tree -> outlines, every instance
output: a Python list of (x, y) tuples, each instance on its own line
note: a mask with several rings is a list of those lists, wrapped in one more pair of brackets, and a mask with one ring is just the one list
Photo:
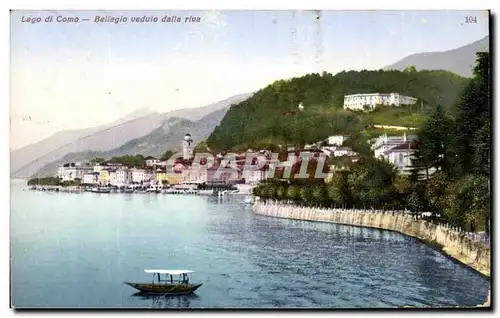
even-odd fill
[(354, 201), (354, 204), (358, 207), (381, 207), (391, 203), (391, 197), (393, 197), (393, 188), (392, 184), (396, 174), (396, 170), (392, 165), (385, 161), (379, 160), (372, 158), (364, 158), (362, 157), (352, 168), (348, 176), (349, 189)]
[(418, 133), (418, 148), (414, 157), (419, 159), (425, 166), (426, 171), (431, 167), (450, 173), (453, 167), (453, 162), (454, 156), (452, 146), (454, 141), (453, 130), (453, 121), (446, 115), (442, 106), (438, 105)]
[(164, 154), (160, 157), (160, 160), (164, 161), (169, 159), (170, 158), (174, 155), (174, 152), (173, 151), (169, 149), (170, 150), (166, 150)]
[(417, 190), (418, 189), (413, 189), (407, 200), (407, 208), (413, 213), (415, 213), (424, 212), (425, 206), (423, 199)]
[(427, 180), (425, 184), (425, 198), (428, 203), (428, 206), (430, 210), (434, 215), (438, 214), (442, 214), (444, 210), (444, 197), (450, 184), (454, 181), (447, 175), (441, 171), (434, 173), (431, 179)]
[(407, 202), (411, 193), (413, 192), (411, 181), (410, 183), (410, 178), (406, 176), (397, 175), (394, 180), (393, 187), (394, 185), (394, 192), (395, 196), (394, 198), (398, 205), (403, 207), (407, 205)]
[(312, 198), (312, 194), (311, 187), (306, 185), (305, 185), (300, 188), (300, 198), (303, 203), (310, 203)]
[(300, 199), (300, 188), (295, 185), (290, 185), (287, 190), (287, 198), (295, 202)]
[(276, 197), (278, 200), (282, 200), (286, 198), (287, 189), (286, 188), (285, 183), (280, 183), (276, 185), (277, 189), (276, 190)]
[(490, 205), (490, 196), (488, 192), (488, 184), (489, 180), (484, 176), (480, 176), (469, 174), (453, 182), (448, 188), (445, 195), (444, 204), (443, 215), (446, 221), (456, 226), (459, 226), (465, 230), (474, 232), (478, 230), (478, 225), (483, 225), (486, 233), (489, 233)]
[(324, 206), (328, 199), (328, 195), (326, 191), (326, 186), (321, 184), (322, 185), (317, 185), (312, 188), (311, 199), (314, 204), (320, 206)]
[[(213, 149), (231, 149), (235, 147), (255, 148), (262, 145), (295, 144), (299, 145), (323, 140), (332, 134), (358, 132), (364, 129), (364, 119), (373, 117), (372, 112), (366, 113), (362, 112), (358, 113), (342, 109), (345, 95), (361, 93), (398, 91), (406, 95), (417, 97), (430, 105), (442, 105), (447, 109), (455, 102), (457, 94), (462, 90), (468, 79), (446, 71), (420, 71), (404, 72), (392, 70), (383, 72), (375, 71), (360, 71), (341, 72), (334, 75), (321, 76), (317, 74), (308, 74), (304, 76), (276, 82), (261, 89), (250, 97), (230, 108), (220, 123), (207, 139), (207, 145)], [(304, 102), (304, 111), (298, 111), (299, 102)], [(396, 108), (390, 112), (398, 113)]]
[(336, 206), (338, 205), (344, 207), (348, 205), (350, 201), (350, 195), (349, 186), (347, 178), (348, 174), (347, 172), (336, 172), (333, 173), (331, 182), (327, 186), (327, 192), (329, 200)]
[(101, 163), (105, 161), (105, 159), (100, 157), (96, 157), (98, 158), (94, 158), (90, 160), (90, 164), (93, 165)]
[[(455, 152), (459, 169), (459, 173), (464, 174), (474, 170), (474, 162), (473, 157), (469, 155), (474, 152), (474, 139), (478, 137), (477, 133), (483, 127), (489, 123), (490, 119), (491, 100), (490, 91), (490, 65), (488, 52), (478, 52), (477, 55), (476, 65), (474, 69), (473, 76), (469, 83), (462, 93), (457, 107)], [(479, 134), (484, 136), (485, 132)], [(489, 149), (484, 150), (489, 152)]]
[(481, 128), (476, 132), (474, 140), (472, 146), (473, 151), (472, 156), (472, 162), (473, 171), (481, 175), (490, 176), (491, 172), (491, 129), (490, 122), (488, 119)]
[(405, 69), (404, 71), (408, 73), (415, 72), (417, 72), (416, 66), (414, 65), (408, 65)]

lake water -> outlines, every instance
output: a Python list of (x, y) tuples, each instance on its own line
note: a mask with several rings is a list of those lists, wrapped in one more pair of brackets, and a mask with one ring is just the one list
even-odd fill
[[(17, 308), (162, 308), (178, 307), (201, 308), (268, 308), (272, 307), (357, 308), (408, 306), (474, 305), (485, 302), (490, 284), (488, 280), (412, 238), (386, 231), (330, 224), (271, 218), (252, 214), (251, 206), (229, 200), (221, 201), (217, 198), (196, 196), (139, 194), (52, 193), (23, 190), (24, 184), (11, 183), (11, 303)], [(139, 295), (123, 282), (151, 282), (152, 276), (143, 272), (145, 268), (189, 269), (197, 271), (190, 276), (190, 281), (203, 283), (194, 296), (148, 297)]]

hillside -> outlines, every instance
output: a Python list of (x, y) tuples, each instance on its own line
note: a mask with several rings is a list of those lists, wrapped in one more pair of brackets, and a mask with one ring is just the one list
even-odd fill
[[(350, 94), (379, 92), (384, 93), (396, 92), (418, 98), (425, 110), (440, 104), (451, 112), (458, 94), (469, 80), (447, 71), (424, 71), (416, 72), (380, 71), (355, 71), (343, 72), (333, 75), (325, 72), (321, 75), (311, 74), (289, 80), (280, 80), (260, 90), (250, 98), (232, 107), (207, 140), (207, 145), (213, 149), (232, 149), (262, 147), (272, 144), (300, 144), (309, 143), (324, 139), (331, 134), (358, 132), (374, 122), (378, 124), (401, 125), (397, 120), (398, 116), (411, 117), (417, 109), (403, 111), (412, 113), (398, 114), (399, 110), (389, 110), (394, 113), (384, 122), (380, 122), (380, 115), (374, 119), (374, 114), (362, 115), (342, 109), (344, 95)], [(298, 108), (299, 103), (303, 104), (303, 110)], [(425, 113), (418, 115), (425, 117)]]
[(482, 39), (467, 45), (451, 50), (439, 52), (429, 52), (410, 55), (395, 63), (384, 68), (387, 69), (404, 70), (409, 65), (414, 65), (419, 70), (448, 70), (465, 77), (472, 77), (472, 67), (476, 59), (476, 52), (481, 51), (489, 50), (489, 36), (487, 36)]
[[(196, 121), (209, 114), (215, 111), (225, 109), (230, 105), (248, 98), (252, 93), (237, 95), (213, 104), (201, 107), (177, 110), (161, 114), (155, 113), (124, 122), (120, 122), (114, 126), (106, 127), (102, 129), (94, 128), (87, 130), (88, 134), (82, 137), (71, 139), (59, 147), (52, 149), (50, 141), (44, 140), (37, 144), (46, 146), (43, 152), (40, 148), (38, 157), (34, 155), (25, 157), (35, 158), (28, 163), (22, 166), (15, 170), (11, 166), (11, 178), (25, 178), (31, 176), (44, 166), (54, 161), (64, 158), (65, 155), (73, 153), (103, 152), (115, 149), (130, 141), (147, 135), (162, 124), (167, 118), (182, 118), (192, 121)], [(19, 157), (19, 151), (11, 154), (11, 161), (14, 162)], [(79, 135), (84, 134), (81, 131)], [(35, 149), (39, 149), (37, 145)]]
[(181, 118), (168, 118), (155, 129), (146, 135), (129, 141), (121, 146), (108, 151), (84, 151), (67, 154), (67, 155), (41, 167), (33, 176), (46, 176), (55, 174), (59, 165), (69, 162), (86, 161), (99, 157), (108, 158), (115, 156), (132, 155), (141, 154), (145, 156), (151, 156), (160, 157), (167, 149), (180, 149), (181, 143), (186, 133), (190, 133), (196, 143), (207, 138), (213, 130), (216, 125), (219, 124), (229, 108), (228, 107), (214, 111), (197, 121), (192, 121)]
[(96, 133), (124, 123), (130, 121), (146, 116), (156, 114), (155, 112), (148, 109), (142, 108), (131, 113), (113, 122), (95, 127), (91, 127), (83, 129), (69, 130), (60, 131), (40, 141), (15, 150), (11, 151), (10, 155), (11, 161), (10, 171), (14, 172), (40, 157), (77, 140)]

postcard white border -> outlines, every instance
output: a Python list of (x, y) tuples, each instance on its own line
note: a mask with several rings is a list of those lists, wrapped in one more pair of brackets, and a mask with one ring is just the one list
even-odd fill
[[(221, 0), (205, 1), (201, 0), (183, 1), (175, 1), (171, 0), (155, 1), (144, 0), (137, 2), (126, 0), (121, 1), (105, 0), (69, 1), (44, 1), (28, 0), (12, 1), (2, 1), (1, 35), (3, 39), (2, 44), (9, 43), (10, 22), (8, 9), (92, 9), (101, 8), (122, 10), (131, 9), (286, 9), (294, 9), (371, 10), (385, 9), (402, 10), (451, 10), (492, 9), (494, 14), (498, 9), (499, 1), (476, 0), (472, 2), (460, 1), (412, 0), (408, 1), (384, 0), (375, 1), (363, 0), (340, 1), (298, 0), (276, 1), (272, 2), (268, 0)], [(10, 192), (2, 191), (2, 202), (5, 207), (1, 213), (1, 223), (4, 229), (2, 233), (2, 255), (3, 261), (1, 265), (2, 272), (0, 276), (2, 289), (0, 291), (3, 304), (1, 311), (2, 317), (14, 315), (10, 307), (9, 288), (10, 284), (9, 277), (9, 230)], [(5, 189), (9, 189), (9, 123), (9, 72), (5, 72), (1, 79), (4, 99), (4, 106), (1, 113), (2, 119), (1, 148), (4, 152), (2, 159), (1, 171), (4, 178)], [(9, 45), (3, 45), (1, 50), (2, 60), (6, 70), (9, 70), (9, 61), (10, 49)], [(367, 312), (356, 312), (357, 315), (375, 316), (393, 314), (409, 314), (405, 311), (383, 312)], [(97, 312), (91, 314), (97, 317), (113, 314), (118, 316), (125, 313), (121, 312)], [(465, 316), (473, 313), (465, 311), (460, 313), (455, 312), (439, 313), (442, 318), (452, 314)], [(68, 316), (74, 314), (89, 314), (89, 312), (60, 312), (59, 316)], [(155, 313), (139, 312), (130, 312), (127, 316), (152, 315)], [(320, 315), (349, 315), (349, 312), (334, 312), (329, 313), (321, 312)], [(285, 313), (266, 312), (260, 314), (268, 316)], [(38, 313), (24, 313), (23, 317), (31, 317)], [(495, 138), (495, 149), (499, 146), (500, 138)], [(286, 313), (301, 316), (308, 313), (304, 312), (290, 313)], [(499, 198), (500, 190), (496, 188), (495, 197)], [(428, 315), (428, 311), (413, 314)], [(244, 317), (252, 313), (237, 313)], [(223, 314), (218, 312), (211, 313), (217, 315)], [(500, 219), (495, 216), (495, 223)], [(181, 313), (169, 313), (171, 314), (181, 315)], [(495, 116), (500, 116), (498, 110)], [(497, 87), (495, 82), (495, 93)]]

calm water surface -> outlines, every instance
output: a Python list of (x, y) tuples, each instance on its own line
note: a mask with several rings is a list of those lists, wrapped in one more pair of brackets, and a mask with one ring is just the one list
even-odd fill
[[(23, 190), (24, 184), (12, 183), (11, 196), (11, 244), (12, 302), (16, 308), (90, 308), (163, 308), (178, 307), (201, 308), (243, 307), (248, 308), (288, 307), (345, 308), (456, 305), (476, 305), (485, 301), (489, 287), (488, 280), (413, 239), (396, 233), (331, 224), (279, 219), (253, 215), (250, 206), (228, 200), (222, 202), (215, 198), (191, 196), (135, 194), (51, 193)], [(122, 282), (151, 282), (151, 276), (142, 271), (146, 268), (195, 269), (189, 281), (203, 283), (194, 296), (167, 297), (143, 297)]]

